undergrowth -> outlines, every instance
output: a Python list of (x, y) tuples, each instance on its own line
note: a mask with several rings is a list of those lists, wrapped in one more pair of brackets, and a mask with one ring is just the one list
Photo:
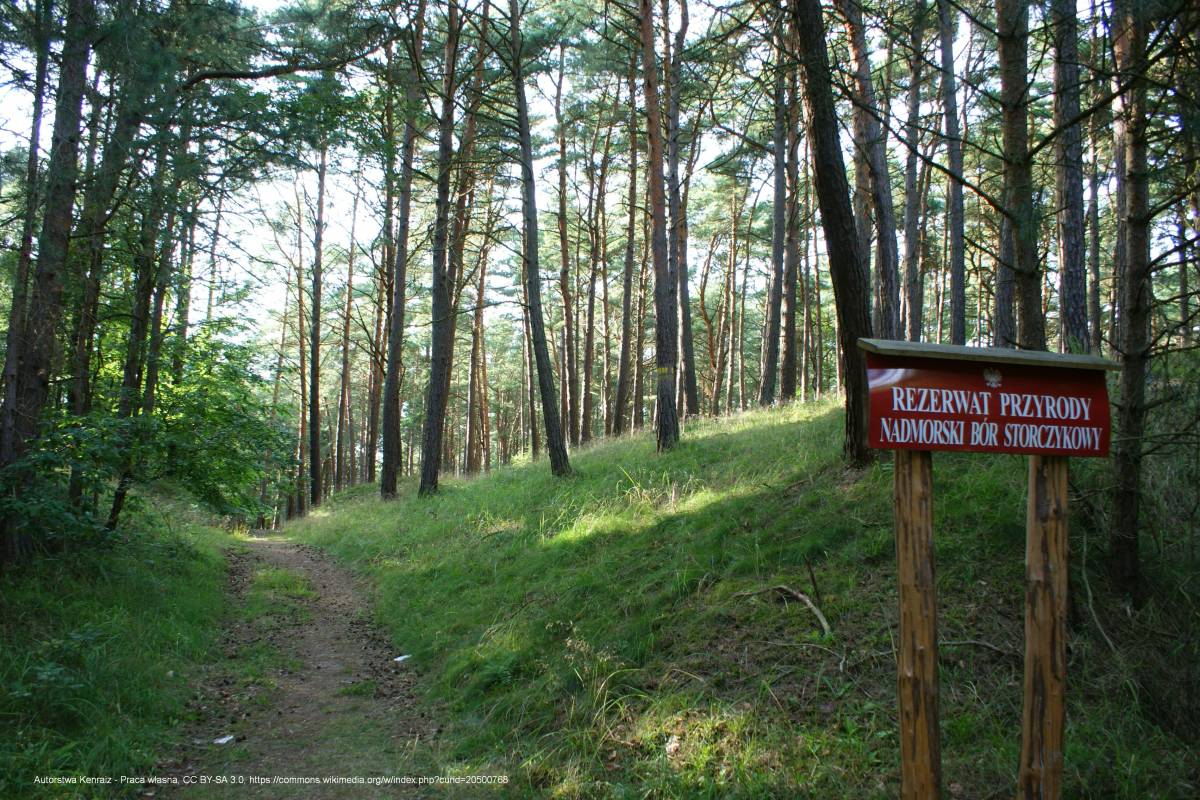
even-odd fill
[[(474, 480), (446, 480), (436, 498), (418, 498), (408, 485), (397, 502), (381, 503), (370, 486), (351, 491), (289, 528), (290, 533), (331, 551), (373, 578), (378, 618), (421, 673), (431, 701), (450, 714), (438, 750), (444, 772), (510, 774), (513, 797), (895, 797), (898, 792), (894, 642), (897, 620), (889, 459), (858, 473), (841, 466), (841, 412), (828, 402), (692, 424), (675, 450), (660, 456), (646, 434), (601, 443), (572, 454), (573, 477), (556, 480), (543, 462), (505, 468)], [(1195, 694), (1166, 714), (1155, 699), (1194, 679), (1195, 588), (1186, 586), (1197, 564), (1154, 560), (1156, 589), (1140, 609), (1126, 608), (1110, 594), (1096, 566), (1102, 541), (1099, 497), (1109, 476), (1104, 465), (1077, 460), (1073, 465), (1072, 592), (1065, 797), (1194, 797), (1200, 786)], [(934, 471), (944, 788), (950, 797), (1007, 798), (1015, 788), (1021, 700), (1025, 462), (1019, 457), (937, 454)], [(808, 594), (828, 618), (833, 632), (825, 636), (812, 613), (777, 586)], [(1090, 548), (1089, 581), (1080, 582), (1084, 543)]]
[[(194, 665), (204, 662), (215, 641), (224, 604), (225, 572), (221, 549), (229, 536), (209, 527), (181, 501), (156, 497), (157, 512), (141, 509), (104, 542), (79, 545), (12, 567), (0, 580), (0, 797), (116, 797), (134, 794), (136, 787), (120, 785), (119, 777), (148, 775), (176, 733), (175, 724), (183, 715)], [(112, 778), (113, 784), (52, 785), (36, 781), (50, 776)]]

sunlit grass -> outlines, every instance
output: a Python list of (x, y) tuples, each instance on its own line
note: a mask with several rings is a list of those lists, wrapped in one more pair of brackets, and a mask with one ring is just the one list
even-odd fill
[[(572, 453), (573, 476), (556, 480), (543, 462), (518, 464), (472, 479), (445, 479), (439, 496), (419, 499), (409, 484), (395, 503), (378, 502), (373, 487), (361, 487), (326, 505), (327, 514), (290, 525), (287, 533), (328, 549), (366, 573), (376, 586), (375, 615), (422, 674), (431, 704), (449, 716), (438, 758), (440, 769), (511, 773), (511, 796), (580, 797), (895, 797), (898, 791), (893, 645), (896, 617), (890, 462), (886, 459), (860, 473), (843, 469), (841, 409), (829, 402), (690, 423), (678, 448), (660, 456), (647, 433), (605, 441)], [(935, 516), (942, 639), (979, 639), (1020, 652), (1025, 468), (1019, 457), (938, 455), (935, 459)], [(1092, 659), (1071, 661), (1068, 787), (1073, 796), (1189, 797), (1198, 767), (1195, 757), (1164, 758), (1186, 750), (1187, 740), (1090, 688), (1114, 681), (1117, 668), (1095, 651)], [(1020, 706), (1020, 662), (970, 645), (945, 648), (942, 670), (945, 781), (964, 797), (1008, 797), (1015, 786)], [(829, 619), (834, 633), (825, 637), (808, 609), (762, 591), (780, 583), (811, 595)]]

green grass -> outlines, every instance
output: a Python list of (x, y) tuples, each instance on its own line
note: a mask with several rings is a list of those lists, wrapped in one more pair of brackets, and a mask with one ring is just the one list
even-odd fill
[[(328, 549), (369, 576), (376, 588), (376, 615), (422, 674), (431, 707), (445, 720), (436, 765), (445, 772), (509, 773), (511, 797), (894, 797), (899, 793), (893, 641), (897, 619), (891, 507), (891, 464), (886, 459), (862, 473), (847, 473), (841, 464), (841, 411), (827, 403), (691, 424), (675, 451), (658, 456), (648, 435), (604, 442), (571, 455), (575, 476), (555, 480), (544, 463), (513, 466), (475, 480), (445, 480), (439, 496), (423, 500), (407, 485), (395, 503), (381, 504), (370, 486), (348, 493), (289, 529), (290, 534)], [(942, 646), (941, 699), (945, 785), (951, 797), (1009, 797), (1015, 789), (1020, 709), (1021, 660), (969, 643), (973, 639), (1019, 654), (1022, 644), (1025, 466), (1020, 458), (940, 455), (934, 460), (940, 629)], [(1115, 658), (1079, 613), (1070, 641), (1067, 797), (1195, 797), (1199, 772), (1195, 716), (1170, 726), (1146, 701), (1172, 664), (1195, 676), (1186, 651), (1174, 655), (1109, 597), (1095, 574), (1098, 614), (1121, 647)], [(825, 637), (808, 609), (765, 590), (783, 583), (816, 599), (834, 629)], [(1172, 618), (1164, 599), (1152, 624), (1178, 631), (1183, 617), (1195, 631), (1194, 610)], [(1082, 464), (1073, 478), (1086, 490), (1104, 479), (1100, 466)], [(1076, 513), (1072, 546), (1096, 524), (1085, 510)], [(1091, 530), (1093, 564), (1100, 536)]]
[(138, 513), (111, 541), (43, 557), (9, 571), (0, 582), (0, 797), (133, 796), (130, 787), (49, 787), (34, 785), (34, 776), (112, 776), (149, 774), (176, 732), (174, 726), (184, 714), (193, 667), (209, 658), (219, 632), (224, 605), (225, 571), (221, 549), (230, 537), (205, 525), (182, 504), (164, 499), (164, 514)]
[(266, 628), (271, 628), (302, 623), (308, 620), (310, 615), (304, 605), (304, 601), (314, 598), (316, 594), (305, 576), (281, 568), (261, 567), (255, 571), (240, 610), (244, 619)]

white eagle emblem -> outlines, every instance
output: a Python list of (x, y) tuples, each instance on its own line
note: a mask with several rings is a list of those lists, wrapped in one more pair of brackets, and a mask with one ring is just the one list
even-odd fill
[(983, 375), (986, 385), (990, 388), (999, 388), (1002, 381), (1001, 373), (997, 369), (989, 368), (984, 370)]

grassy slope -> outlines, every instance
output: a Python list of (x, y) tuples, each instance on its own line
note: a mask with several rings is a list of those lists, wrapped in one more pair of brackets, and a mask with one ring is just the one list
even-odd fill
[[(893, 641), (897, 620), (889, 462), (852, 476), (840, 466), (841, 411), (826, 403), (691, 425), (676, 451), (659, 457), (649, 436), (599, 444), (573, 456), (574, 477), (556, 481), (541, 464), (508, 468), (474, 481), (447, 481), (439, 497), (380, 504), (365, 487), (290, 529), (369, 573), (378, 588), (377, 614), (425, 676), (432, 701), (446, 713), (448, 726), (435, 758), (449, 771), (511, 773), (513, 796), (696, 797), (894, 797), (898, 793)], [(1019, 742), (1025, 470), (1021, 458), (938, 455), (935, 465), (943, 736), (944, 783), (951, 797), (1008, 797), (1014, 789)], [(1134, 690), (1136, 656), (1112, 657), (1080, 618), (1070, 641), (1067, 797), (1194, 797), (1198, 772), (1195, 725), (1158, 726)], [(762, 590), (779, 584), (816, 596), (834, 631), (825, 638), (808, 609)], [(1078, 556), (1088, 522), (1076, 516), (1072, 547)], [(1096, 467), (1080, 464), (1075, 480), (1086, 482)]]
[(43, 558), (0, 579), (0, 797), (120, 796), (134, 793), (130, 788), (39, 787), (32, 782), (37, 775), (131, 776), (150, 774), (175, 732), (172, 725), (183, 715), (193, 666), (204, 661), (219, 632), (224, 605), (225, 571), (221, 550), (230, 537), (205, 525), (181, 503), (157, 499), (158, 513), (138, 513), (109, 546), (87, 548)]

